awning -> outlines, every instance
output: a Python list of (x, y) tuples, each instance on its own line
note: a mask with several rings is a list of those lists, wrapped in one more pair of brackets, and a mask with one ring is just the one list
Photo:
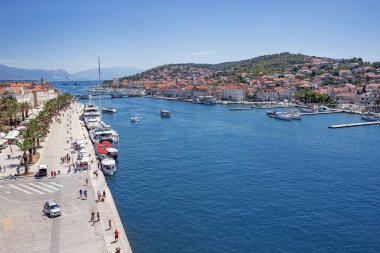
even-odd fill
[(98, 153), (101, 154), (107, 154), (108, 153), (106, 149), (104, 147), (100, 146), (99, 146), (96, 148)]
[(3, 138), (7, 135), (5, 133), (1, 132), (0, 133), (0, 138)]
[(108, 141), (103, 141), (102, 143), (105, 147), (110, 148), (112, 147), (112, 144)]
[(82, 149), (78, 152), (81, 153), (87, 153), (87, 150), (86, 149)]
[(82, 163), (86, 163), (90, 162), (90, 161), (88, 157), (84, 157), (81, 161)]
[(0, 139), (0, 145), (4, 145), (2, 144), (7, 143), (8, 140), (4, 139)]
[(19, 136), (20, 132), (16, 130), (13, 130), (9, 132), (6, 137), (3, 138), (5, 139), (14, 139)]

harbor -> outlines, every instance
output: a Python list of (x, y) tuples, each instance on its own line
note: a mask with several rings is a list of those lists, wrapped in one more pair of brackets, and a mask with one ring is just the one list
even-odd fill
[[(101, 172), (96, 176), (94, 171), (98, 171), (94, 148), (89, 140), (89, 136), (80, 118), (83, 111), (83, 105), (79, 103), (74, 103), (67, 110), (63, 112), (59, 120), (54, 119), (48, 135), (39, 151), (41, 155), (40, 160), (30, 168), (31, 173), (37, 172), (40, 165), (48, 165), (48, 176), (54, 171), (59, 173), (54, 177), (47, 177), (36, 180), (33, 176), (22, 176), (15, 180), (3, 179), (16, 171), (9, 167), (6, 172), (1, 173), (3, 180), (0, 181), (0, 197), (3, 201), (0, 206), (1, 222), (7, 225), (5, 230), (0, 230), (0, 243), (4, 252), (77, 252), (79, 248), (81, 252), (115, 252), (118, 248), (123, 252), (132, 252), (122, 223), (111, 192), (108, 187), (106, 180)], [(50, 218), (40, 213), (44, 202), (49, 199), (53, 199), (59, 203), (63, 214), (59, 217)], [(77, 139), (85, 139), (83, 147), (88, 153), (88, 168), (80, 168), (79, 152), (72, 150), (72, 141)], [(92, 211), (100, 213), (100, 221), (92, 223), (88, 221)], [(70, 163), (62, 163), (60, 158), (69, 154), (73, 163), (78, 168), (70, 167)], [(79, 189), (86, 190), (88, 194), (86, 200), (79, 198)], [(104, 192), (106, 196), (103, 202), (98, 202), (97, 191)], [(14, 163), (13, 159), (3, 160), (2, 166)], [(114, 236), (115, 229), (119, 230), (119, 240), (115, 243)], [(109, 229), (109, 223), (111, 224), (113, 229)]]

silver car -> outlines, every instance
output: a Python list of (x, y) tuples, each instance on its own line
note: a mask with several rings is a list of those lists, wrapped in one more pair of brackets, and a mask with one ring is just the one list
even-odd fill
[(61, 210), (59, 205), (53, 200), (48, 200), (47, 202), (46, 200), (43, 211), (45, 214), (51, 216), (49, 217), (54, 217), (62, 215), (61, 214)]

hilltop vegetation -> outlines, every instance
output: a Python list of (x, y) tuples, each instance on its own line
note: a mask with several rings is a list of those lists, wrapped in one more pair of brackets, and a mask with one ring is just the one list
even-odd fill
[(230, 75), (234, 75), (237, 73), (246, 73), (248, 77), (256, 78), (262, 75), (277, 73), (282, 73), (288, 69), (292, 69), (294, 65), (306, 63), (305, 62), (306, 55), (286, 53), (281, 53), (277, 54), (267, 55), (256, 57), (251, 59), (233, 62), (228, 62), (216, 64), (197, 64), (193, 63), (175, 64), (170, 64), (159, 66), (137, 74), (130, 76), (121, 78), (121, 81), (125, 79), (133, 81), (144, 79), (159, 79), (163, 77), (161, 73), (165, 72), (167, 76), (174, 77), (183, 77), (190, 76), (191, 72), (196, 69), (198, 74), (200, 69), (205, 73), (214, 73), (214, 76), (222, 74), (226, 76)]

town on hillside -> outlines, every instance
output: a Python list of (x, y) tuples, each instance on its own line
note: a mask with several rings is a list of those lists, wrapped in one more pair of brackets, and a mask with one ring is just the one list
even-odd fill
[(160, 66), (135, 75), (123, 78), (117, 78), (104, 82), (103, 87), (112, 88), (115, 92), (119, 89), (141, 89), (148, 95), (184, 99), (195, 99), (206, 96), (211, 96), (219, 100), (238, 102), (249, 101), (301, 101), (307, 103), (321, 103), (335, 105), (340, 104), (359, 104), (368, 107), (380, 104), (380, 63), (374, 63), (364, 62), (361, 58), (343, 59), (333, 59), (322, 57), (308, 56), (297, 54), (282, 53), (273, 55), (257, 57), (250, 60), (213, 65), (207, 64), (173, 64)]

